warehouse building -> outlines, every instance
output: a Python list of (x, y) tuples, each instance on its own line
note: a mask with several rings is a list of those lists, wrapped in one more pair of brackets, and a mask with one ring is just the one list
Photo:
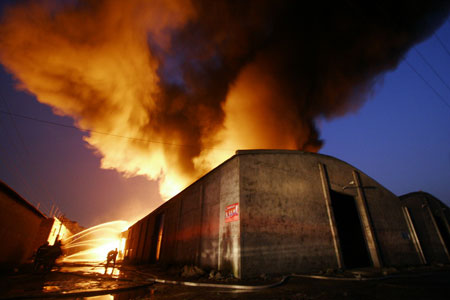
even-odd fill
[(403, 207), (399, 198), (368, 176), (351, 165), (330, 156), (291, 150), (241, 150), (229, 159), (129, 228), (125, 254), (126, 259), (132, 263), (158, 263), (170, 265), (196, 265), (206, 269), (213, 269), (231, 273), (238, 278), (246, 278), (263, 274), (271, 274), (318, 271), (327, 269), (415, 265), (424, 263)]
[(421, 260), (425, 264), (443, 263), (450, 262), (450, 228), (449, 224), (450, 218), (450, 213), (448, 207), (435, 197), (425, 192), (413, 192), (399, 197), (404, 204), (404, 209), (407, 216), (408, 222), (413, 230), (412, 230)]

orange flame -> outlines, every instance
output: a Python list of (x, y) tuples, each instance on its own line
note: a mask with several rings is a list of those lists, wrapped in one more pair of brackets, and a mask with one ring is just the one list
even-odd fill
[[(147, 41), (149, 35), (160, 48), (167, 48), (170, 42), (167, 32), (186, 23), (194, 15), (189, 1), (97, 1), (85, 2), (77, 8), (68, 7), (55, 12), (51, 6), (33, 2), (11, 8), (6, 12), (0, 35), (0, 57), (2, 62), (21, 82), (20, 87), (36, 95), (39, 101), (52, 106), (56, 114), (72, 116), (82, 129), (147, 140), (163, 141), (159, 133), (149, 125), (157, 113), (159, 88), (157, 71), (158, 61), (150, 51)], [(170, 153), (166, 153), (162, 144), (140, 142), (92, 132), (84, 140), (102, 156), (101, 168), (116, 169), (126, 176), (145, 175), (153, 179), (160, 179), (162, 183), (162, 193), (169, 196), (176, 192), (187, 182), (187, 178), (178, 172), (167, 173)]]

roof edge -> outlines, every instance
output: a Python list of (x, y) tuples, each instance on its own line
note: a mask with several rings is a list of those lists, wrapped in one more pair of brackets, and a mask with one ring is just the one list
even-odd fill
[(0, 188), (4, 189), (6, 193), (9, 193), (16, 202), (23, 205), (39, 216), (44, 218), (47, 219), (47, 216), (44, 214), (38, 209), (19, 194), (7, 184), (1, 180), (0, 181)]
[(418, 190), (420, 191), (411, 192), (398, 196), (400, 198), (406, 198), (412, 196), (419, 195), (428, 196), (432, 198), (434, 198), (440, 201), (440, 199), (429, 193), (424, 191)]
[(316, 156), (329, 158), (337, 161), (342, 162), (355, 168), (357, 168), (343, 160), (342, 160), (330, 155), (320, 153), (304, 151), (300, 150), (275, 149), (274, 149), (247, 149), (243, 150), (236, 150), (235, 155), (261, 154), (294, 154), (292, 155), (298, 154)]

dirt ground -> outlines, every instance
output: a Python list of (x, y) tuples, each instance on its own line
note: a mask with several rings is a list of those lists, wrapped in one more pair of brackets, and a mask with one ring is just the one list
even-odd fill
[[(289, 276), (284, 282), (272, 288), (258, 288), (281, 282), (282, 277), (266, 278), (257, 278), (253, 280), (240, 281), (232, 278), (208, 279), (208, 274), (189, 278), (181, 277), (177, 270), (169, 272), (156, 268), (140, 268), (128, 266), (119, 267), (114, 270), (108, 269), (106, 275), (103, 266), (87, 265), (65, 265), (48, 273), (35, 273), (25, 270), (12, 274), (0, 276), (0, 299), (87, 299), (91, 300), (160, 299), (213, 299), (263, 299), (380, 299), (384, 300), (391, 299), (450, 299), (450, 266), (428, 267), (391, 272), (390, 274), (352, 273), (319, 275), (321, 279)], [(252, 290), (233, 289), (199, 286), (188, 286), (171, 283), (172, 284), (155, 283), (153, 278), (159, 278), (178, 282), (191, 282), (195, 285), (217, 284), (253, 286)]]

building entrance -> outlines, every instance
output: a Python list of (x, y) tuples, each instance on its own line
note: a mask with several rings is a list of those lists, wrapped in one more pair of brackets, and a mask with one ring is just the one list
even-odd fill
[(330, 191), (331, 201), (335, 218), (336, 225), (345, 268), (367, 267), (372, 265), (367, 248), (363, 232), (359, 215), (354, 197), (333, 191)]

